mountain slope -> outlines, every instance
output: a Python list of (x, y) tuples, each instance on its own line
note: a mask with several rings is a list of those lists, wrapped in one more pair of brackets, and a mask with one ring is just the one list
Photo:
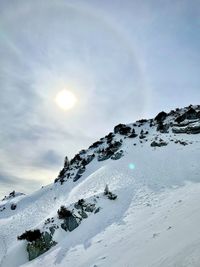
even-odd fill
[[(116, 126), (114, 131), (94, 144), (87, 150), (83, 150), (70, 161), (66, 158), (64, 166), (54, 184), (47, 186), (28, 196), (18, 195), (14, 198), (7, 198), (1, 202), (0, 211), (0, 267), (56, 266), (61, 267), (68, 266), (75, 267), (114, 266), (136, 267), (155, 266), (199, 266), (200, 258), (198, 251), (200, 247), (200, 236), (198, 224), (200, 217), (200, 168), (199, 164), (200, 148), (200, 106), (191, 106), (168, 113), (162, 112), (154, 119), (139, 121), (133, 124)], [(21, 235), (27, 230), (39, 229), (42, 233), (49, 232), (53, 226), (52, 240), (57, 243), (40, 256), (28, 263), (27, 240), (17, 240), (17, 236)], [(75, 229), (66, 231), (62, 225), (64, 219), (60, 219), (57, 212), (63, 204), (72, 212), (77, 224)], [(112, 192), (117, 195), (117, 199), (111, 201), (104, 193), (106, 183)], [(83, 198), (85, 202), (84, 208), (77, 208), (77, 202)], [(87, 218), (83, 218), (79, 211), (86, 213)], [(94, 208), (92, 212), (87, 210), (92, 204)]]

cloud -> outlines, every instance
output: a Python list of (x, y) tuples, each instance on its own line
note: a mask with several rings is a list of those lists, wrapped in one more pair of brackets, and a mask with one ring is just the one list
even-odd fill
[(57, 167), (58, 169), (58, 166), (62, 166), (63, 161), (63, 157), (58, 154), (57, 152), (52, 149), (45, 152), (41, 155), (38, 156), (36, 162), (35, 160), (34, 164), (39, 167), (53, 168)]
[(0, 196), (3, 196), (14, 190), (24, 193), (25, 192), (30, 192), (37, 189), (41, 186), (41, 183), (32, 179), (33, 180), (18, 178), (20, 177), (9, 175), (9, 174), (4, 172), (0, 172)]

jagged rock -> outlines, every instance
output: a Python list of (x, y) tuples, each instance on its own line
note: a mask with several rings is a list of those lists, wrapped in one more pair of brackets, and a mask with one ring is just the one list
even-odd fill
[(108, 159), (115, 153), (109, 148), (106, 149), (101, 151), (99, 155), (98, 156), (97, 160), (99, 161), (103, 161)]
[(70, 232), (72, 231), (79, 226), (79, 224), (76, 217), (73, 215), (70, 216), (65, 218), (63, 223), (61, 224), (61, 228), (65, 230), (66, 231), (70, 231)]
[(75, 182), (79, 179), (80, 179), (82, 175), (85, 171), (86, 170), (85, 166), (82, 166), (77, 172), (74, 178), (73, 179), (74, 183)]
[(147, 122), (149, 120), (145, 119), (141, 119), (141, 120), (136, 121), (140, 123), (142, 124)]
[(149, 126), (152, 127), (154, 126), (154, 122), (152, 118), (149, 123)]
[(52, 236), (53, 236), (54, 232), (55, 234), (55, 229), (58, 229), (58, 226), (56, 225), (52, 225), (54, 226), (50, 226), (49, 229)]
[(4, 197), (2, 200), (2, 201), (9, 200), (9, 199), (24, 195), (26, 194), (23, 193), (17, 192), (16, 193), (14, 189), (10, 194), (9, 192), (9, 195)]
[(103, 141), (98, 141), (94, 143), (88, 148), (96, 148), (100, 146), (102, 143), (103, 145)]
[(166, 119), (167, 115), (167, 113), (166, 113), (163, 111), (159, 113), (155, 118), (156, 121), (158, 122), (162, 121), (162, 122)]
[(87, 213), (83, 210), (79, 211), (80, 216), (84, 219), (88, 218), (88, 217)]
[(56, 242), (52, 240), (52, 235), (47, 232), (44, 232), (39, 239), (36, 240), (27, 244), (27, 250), (29, 258), (30, 261), (36, 258), (44, 253), (50, 249), (51, 247), (56, 245), (57, 244)]
[(108, 148), (108, 150), (112, 151), (114, 153), (115, 152), (121, 147), (122, 143), (123, 142), (116, 141), (111, 143), (110, 144)]
[(79, 199), (81, 200), (77, 200), (79, 201), (75, 203), (74, 206), (76, 209), (81, 209), (82, 210), (86, 204), (84, 199)]
[(92, 204), (90, 203), (86, 205), (85, 210), (87, 212), (92, 212), (96, 209), (95, 204)]
[(95, 155), (93, 154), (91, 155), (86, 155), (88, 156), (84, 158), (81, 163), (83, 166), (88, 165), (95, 157)]
[(160, 141), (154, 141), (150, 144), (152, 148), (153, 147), (158, 147), (167, 146), (167, 143), (161, 139)]
[(110, 191), (107, 195), (107, 196), (109, 200), (113, 200), (117, 199), (117, 195), (111, 192)]
[(127, 137), (132, 138), (136, 138), (138, 135), (136, 133), (132, 133)]
[(98, 207), (94, 212), (94, 214), (98, 213), (100, 211), (100, 207)]
[(135, 129), (133, 128), (130, 135), (127, 137), (132, 138), (134, 138), (138, 136), (135, 132)]
[(64, 164), (64, 168), (68, 168), (69, 166), (69, 161), (67, 155), (65, 158)]
[(10, 207), (12, 209), (10, 210), (15, 210), (17, 206), (15, 203), (12, 203)]
[(108, 144), (112, 142), (114, 136), (115, 136), (112, 132), (105, 136), (105, 139), (107, 139), (107, 142)]
[(200, 133), (200, 123), (194, 123), (192, 124), (187, 125), (189, 126), (179, 127), (174, 127), (172, 128), (172, 132), (176, 134), (196, 134)]
[(177, 140), (173, 143), (178, 144), (180, 144), (184, 146), (188, 145), (188, 143), (184, 141), (178, 140)]
[(61, 179), (65, 177), (65, 174), (67, 170), (66, 168), (63, 168), (60, 172), (58, 176), (58, 179), (55, 180), (55, 182), (59, 180), (59, 178), (61, 178), (60, 181), (63, 180)]
[(161, 123), (160, 121), (157, 127), (157, 131), (160, 131), (162, 133), (168, 133), (169, 128), (169, 124), (163, 124), (162, 120)]
[(107, 198), (111, 200), (115, 200), (117, 197), (118, 196), (110, 191), (109, 190), (107, 183), (106, 186), (104, 190), (104, 195), (108, 197)]
[(139, 139), (143, 139), (147, 136), (144, 134), (144, 130), (141, 130), (140, 134)]
[(191, 106), (185, 113), (179, 116), (174, 120), (179, 123), (180, 123), (185, 120), (188, 119), (186, 120), (191, 120), (200, 119), (200, 114), (199, 110), (198, 113), (195, 109), (194, 110)]
[(120, 124), (116, 126), (115, 125), (114, 132), (116, 135), (117, 133), (122, 135), (126, 135), (130, 133), (131, 131), (131, 127), (124, 124)]
[(121, 158), (124, 154), (123, 155), (123, 150), (121, 150), (117, 152), (112, 156), (111, 157), (112, 160), (117, 160)]
[(68, 209), (64, 206), (61, 206), (59, 210), (57, 212), (59, 220), (60, 219), (66, 219), (64, 218), (68, 217), (72, 216), (72, 211)]

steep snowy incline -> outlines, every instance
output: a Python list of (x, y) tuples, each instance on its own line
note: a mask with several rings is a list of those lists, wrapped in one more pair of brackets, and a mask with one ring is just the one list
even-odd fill
[[(200, 149), (200, 133), (199, 129), (200, 117), (200, 107), (196, 106), (190, 107), (168, 113), (161, 113), (153, 120), (144, 120), (128, 125), (120, 125), (115, 127), (115, 131), (94, 144), (87, 150), (82, 151), (69, 162), (66, 158), (64, 167), (54, 184), (45, 187), (29, 196), (22, 196), (2, 201), (0, 208), (0, 267), (34, 267), (39, 266), (48, 267), (55, 266), (86, 267), (113, 266), (117, 267), (176, 266), (199, 266), (200, 258), (198, 251), (200, 247), (200, 232), (197, 227), (200, 215), (200, 167), (199, 163)], [(49, 218), (53, 218), (55, 228), (53, 234), (53, 239), (57, 244), (37, 258), (29, 262), (26, 249), (27, 241), (20, 241), (16, 238), (27, 230), (36, 229), (43, 231), (47, 227), (45, 223)], [(89, 203), (95, 202), (99, 208), (98, 212), (86, 214), (87, 218), (81, 219), (78, 227), (72, 231), (65, 231), (60, 226), (57, 212), (61, 205), (68, 207), (72, 210), (80, 199), (84, 199)], [(116, 200), (109, 200), (103, 193), (107, 183), (110, 190), (118, 196)], [(16, 205), (15, 209), (11, 209), (12, 204)]]

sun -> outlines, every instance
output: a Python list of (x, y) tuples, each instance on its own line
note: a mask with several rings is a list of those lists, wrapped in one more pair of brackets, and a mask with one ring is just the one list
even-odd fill
[(67, 90), (63, 90), (59, 92), (58, 92), (56, 96), (55, 101), (59, 108), (63, 109), (64, 110), (68, 110), (74, 107), (77, 101), (77, 98), (76, 97), (71, 91)]

